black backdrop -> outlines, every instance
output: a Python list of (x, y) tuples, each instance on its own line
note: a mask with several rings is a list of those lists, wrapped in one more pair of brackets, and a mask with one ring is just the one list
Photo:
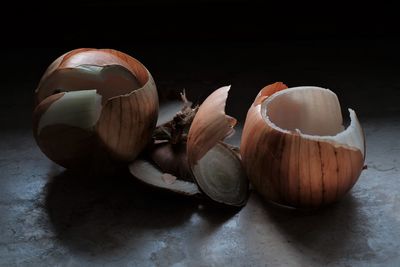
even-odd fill
[(45, 3), (34, 1), (26, 3), (14, 2), (2, 19), (3, 32), (8, 36), (3, 42), (10, 46), (61, 47), (84, 46), (106, 46), (111, 45), (128, 46), (135, 42), (196, 41), (257, 41), (315, 39), (396, 39), (400, 33), (397, 10), (394, 5), (375, 1), (365, 1), (361, 4), (347, 3), (342, 5), (337, 1), (285, 1), (229, 0), (195, 0), (191, 1), (177, 0), (168, 1), (164, 0), (112, 0), (70, 1), (62, 0)]
[[(398, 38), (400, 34), (397, 9), (394, 5), (382, 3), (340, 4), (336, 1), (310, 1), (200, 0), (187, 1), (179, 0), (168, 1), (156, 0), (142, 1), (114, 0), (70, 1), (62, 0), (49, 3), (35, 2), (24, 3), (15, 1), (3, 6), (4, 16), (0, 17), (2, 33), (1, 44), (4, 48), (1, 53), (2, 63), (1, 83), (10, 89), (0, 91), (0, 98), (13, 95), (15, 99), (24, 91), (27, 105), (31, 105), (32, 94), (44, 70), (56, 57), (69, 50), (80, 47), (113, 48), (126, 52), (137, 58), (147, 66), (153, 75), (160, 91), (186, 88), (190, 97), (196, 101), (200, 101), (218, 86), (232, 84), (230, 112), (243, 121), (248, 106), (260, 88), (268, 83), (280, 80), (291, 86), (300, 85), (318, 85), (330, 88), (337, 92), (343, 104), (358, 109), (361, 114), (374, 113), (379, 108), (372, 108), (367, 101), (358, 100), (357, 91), (362, 91), (363, 99), (375, 99), (375, 105), (385, 108), (388, 101), (395, 105), (398, 90), (381, 93), (376, 88), (378, 81), (388, 81), (396, 89), (395, 72), (399, 71), (400, 52)], [(383, 97), (392, 93), (395, 97)]]

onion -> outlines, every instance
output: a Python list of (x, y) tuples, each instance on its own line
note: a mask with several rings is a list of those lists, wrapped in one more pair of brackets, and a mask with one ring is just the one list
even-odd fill
[(189, 165), (191, 169), (196, 182), (204, 193), (213, 200), (219, 203), (234, 206), (242, 206), (246, 204), (248, 196), (248, 180), (244, 172), (239, 156), (228, 146), (221, 141), (233, 134), (233, 128), (237, 122), (236, 119), (225, 114), (225, 106), (230, 86), (224, 86), (214, 91), (203, 103), (200, 107), (194, 119), (189, 131), (187, 145), (187, 153)]
[[(150, 185), (185, 195), (205, 196), (217, 203), (239, 207), (245, 205), (248, 197), (248, 182), (238, 154), (232, 147), (223, 143), (223, 139), (232, 134), (236, 120), (225, 114), (225, 105), (230, 87), (226, 86), (215, 90), (198, 108), (192, 108), (183, 93), (184, 107), (170, 121), (158, 127), (155, 134), (155, 143), (150, 151), (147, 159), (139, 159), (130, 164), (129, 168), (131, 173), (140, 180)], [(169, 109), (175, 110), (170, 106)]]
[(115, 50), (107, 49), (76, 49), (61, 56), (50, 65), (44, 74), (35, 93), (35, 109), (33, 113), (33, 126), (34, 136), (41, 150), (53, 161), (67, 168), (86, 168), (90, 164), (99, 164), (99, 159), (109, 159), (122, 162), (134, 160), (150, 140), (157, 121), (158, 105), (157, 89), (150, 73), (140, 62), (126, 54)]
[(354, 111), (349, 108), (351, 123), (345, 130), (342, 124), (342, 118), (340, 106), (337, 97), (332, 91), (322, 88), (309, 86), (289, 88), (282, 83), (275, 83), (262, 89), (249, 109), (243, 131), (240, 151), (245, 169), (250, 180), (258, 192), (267, 200), (281, 204), (295, 207), (310, 208), (322, 206), (336, 201), (349, 191), (356, 182), (363, 168), (365, 157), (365, 149), (364, 134)]

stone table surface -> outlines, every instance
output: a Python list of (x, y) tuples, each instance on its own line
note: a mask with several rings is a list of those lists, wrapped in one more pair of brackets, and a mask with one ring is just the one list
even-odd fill
[[(33, 139), (30, 127), (31, 91), (20, 92), (13, 82), (3, 83), (4, 88), (15, 88), (6, 94), (3, 89), (0, 93), (0, 158), (0, 266), (221, 266), (400, 266), (400, 121), (398, 101), (400, 84), (396, 79), (394, 72), (381, 72), (383, 79), (375, 79), (374, 85), (359, 78), (372, 79), (367, 71), (354, 78), (358, 88), (365, 84), (369, 88), (338, 93), (345, 103), (354, 103), (360, 111), (360, 119), (366, 133), (368, 169), (363, 171), (357, 183), (345, 198), (333, 205), (319, 210), (306, 212), (278, 207), (265, 202), (253, 191), (247, 205), (239, 211), (218, 209), (200, 201), (155, 190), (139, 183), (128, 174), (115, 177), (91, 178), (65, 170), (49, 161), (41, 152)], [(327, 83), (332, 87), (336, 86), (352, 87), (346, 70), (332, 75)], [(233, 78), (233, 91), (255, 72), (250, 71), (241, 78)], [(26, 88), (32, 87), (31, 82), (22, 80), (19, 87)], [(382, 112), (368, 112), (374, 102)], [(311, 70), (307, 75), (316, 74), (322, 80), (322, 71)], [(218, 84), (211, 82), (204, 85), (216, 88)], [(157, 74), (159, 80), (166, 80), (162, 75)], [(182, 81), (178, 84), (184, 86), (186, 82)], [(291, 77), (293, 84), (297, 80)]]

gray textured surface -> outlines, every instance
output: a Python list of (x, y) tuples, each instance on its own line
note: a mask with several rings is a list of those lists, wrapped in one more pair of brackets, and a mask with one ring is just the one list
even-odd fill
[(316, 212), (302, 212), (278, 208), (264, 203), (253, 193), (247, 206), (237, 213), (230, 211), (224, 212), (185, 198), (159, 192), (140, 185), (128, 176), (98, 179), (83, 177), (67, 172), (49, 162), (39, 151), (33, 141), (30, 132), (22, 131), (3, 132), (0, 144), (1, 153), (0, 222), (0, 266), (37, 266), (58, 264), (69, 266), (92, 266), (100, 264), (115, 266), (261, 266), (268, 265), (279, 266), (350, 265), (395, 266), (400, 264), (400, 195), (398, 154), (400, 150), (400, 119), (372, 120), (362, 122), (366, 131), (368, 143), (367, 170), (363, 172), (358, 183), (347, 197), (335, 205)]
[[(20, 94), (17, 90), (1, 93), (0, 125), (7, 125), (0, 130), (0, 266), (240, 266), (400, 266), (400, 118), (398, 114), (399, 85), (393, 72), (380, 71), (381, 79), (373, 79), (373, 70), (359, 70), (357, 76), (349, 75), (349, 66), (343, 70), (333, 72), (327, 83), (328, 87), (355, 88), (352, 92), (340, 91), (339, 96), (345, 104), (349, 103), (362, 114), (360, 118), (367, 137), (367, 169), (362, 174), (357, 184), (343, 200), (332, 206), (314, 212), (304, 212), (286, 209), (270, 205), (264, 202), (253, 192), (247, 205), (240, 211), (225, 211), (213, 208), (196, 200), (160, 192), (139, 184), (131, 177), (124, 175), (117, 177), (91, 178), (65, 171), (50, 162), (38, 149), (32, 137), (29, 125), (31, 93)], [(240, 89), (246, 80), (257, 74), (262, 75), (260, 66), (259, 71), (248, 69), (240, 79), (233, 75), (233, 98), (240, 99)], [(314, 75), (317, 84), (330, 74), (328, 70), (312, 69), (297, 75), (311, 80)], [(212, 81), (197, 87), (216, 87)], [(20, 87), (29, 88), (33, 86), (20, 81)], [(291, 75), (291, 85), (298, 85), (296, 78)], [(178, 86), (188, 86), (184, 79)], [(16, 86), (10, 82), (3, 87)], [(378, 103), (371, 109), (371, 102)], [(251, 86), (259, 89), (259, 84)]]

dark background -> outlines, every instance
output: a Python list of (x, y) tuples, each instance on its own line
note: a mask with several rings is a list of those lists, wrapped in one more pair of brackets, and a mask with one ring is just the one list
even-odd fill
[(213, 90), (222, 85), (232, 84), (231, 100), (234, 104), (227, 106), (239, 119), (243, 119), (248, 106), (260, 88), (269, 83), (280, 80), (291, 86), (304, 85), (317, 85), (327, 87), (337, 92), (345, 105), (360, 109), (361, 113), (374, 113), (375, 109), (357, 103), (357, 98), (345, 97), (344, 92), (358, 90), (369, 93), (361, 97), (374, 98), (385, 107), (378, 91), (370, 82), (365, 82), (365, 77), (373, 77), (375, 81), (384, 81), (395, 77), (385, 77), (399, 70), (398, 39), (400, 31), (395, 5), (381, 3), (341, 4), (336, 1), (247, 1), (243, 0), (229, 1), (225, 0), (167, 1), (156, 0), (144, 1), (117, 0), (113, 1), (97, 0), (93, 1), (62, 1), (26, 3), (15, 2), (5, 8), (7, 15), (1, 18), (2, 36), (2, 66), (3, 70), (2, 83), (20, 83), (18, 91), (2, 90), (2, 96), (17, 95), (21, 92), (33, 92), (44, 70), (53, 60), (66, 51), (80, 47), (113, 48), (126, 52), (143, 62), (152, 73), (160, 91), (186, 89), (193, 100), (200, 101)]
[(30, 46), (43, 47), (109, 46), (131, 47), (138, 43), (238, 41), (253, 42), (267, 41), (355, 39), (397, 39), (399, 32), (397, 10), (394, 4), (384, 3), (341, 4), (340, 1), (269, 1), (247, 0), (195, 0), (191, 1), (175, 0), (170, 1), (154, 0), (114, 0), (68, 1), (60, 1), (27, 3), (15, 2), (10, 8), (11, 22), (8, 16), (3, 17), (3, 27), (10, 38), (4, 41), (10, 45), (22, 47)]
[[(115, 0), (63, 1), (16, 3), (5, 6), (5, 15), (1, 17), (1, 79), (4, 89), (0, 91), (5, 116), (9, 124), (30, 126), (30, 113), (33, 107), (33, 93), (42, 74), (51, 62), (65, 52), (79, 47), (112, 48), (123, 51), (140, 60), (150, 71), (154, 77), (161, 96), (165, 92), (186, 90), (191, 100), (198, 104), (211, 92), (221, 86), (231, 84), (232, 88), (226, 111), (243, 122), (247, 109), (254, 97), (263, 86), (276, 81), (283, 81), (289, 86), (314, 85), (329, 88), (338, 94), (344, 112), (347, 107), (352, 107), (362, 116), (399, 115), (400, 84), (398, 80), (400, 52), (400, 29), (395, 5), (385, 3), (344, 4), (339, 2), (289, 1), (226, 0), (164, 1), (158, 0), (142, 1)], [(20, 111), (21, 105), (27, 112)]]

